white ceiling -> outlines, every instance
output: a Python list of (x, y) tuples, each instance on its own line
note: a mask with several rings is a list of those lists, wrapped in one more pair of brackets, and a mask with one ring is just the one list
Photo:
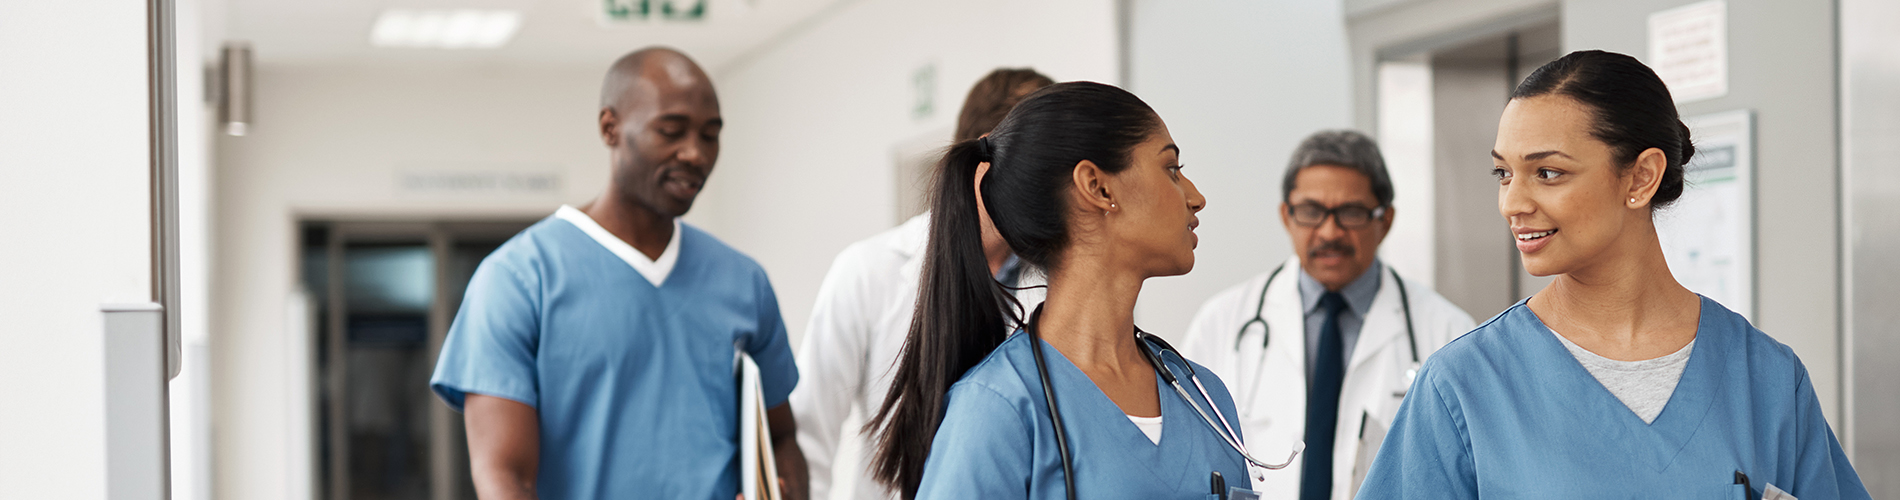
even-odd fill
[[(229, 39), (250, 41), (259, 64), (275, 65), (570, 66), (600, 67), (632, 49), (661, 43), (682, 49), (712, 72), (776, 39), (811, 19), (852, 0), (708, 0), (706, 19), (694, 22), (656, 22), (606, 25), (600, 13), (606, 1), (636, 3), (640, 0), (224, 0)], [(384, 9), (513, 9), (523, 12), (523, 24), (513, 40), (499, 49), (457, 50), (371, 47), (369, 34), (374, 21)], [(671, 0), (687, 6), (697, 0)]]

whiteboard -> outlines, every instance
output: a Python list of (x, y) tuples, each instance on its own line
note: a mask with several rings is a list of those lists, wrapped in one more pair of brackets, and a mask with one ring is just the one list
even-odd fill
[(1685, 118), (1697, 151), (1687, 167), (1685, 192), (1675, 204), (1658, 212), (1656, 219), (1658, 234), (1672, 275), (1684, 286), (1715, 301), (1753, 321), (1755, 317), (1754, 254), (1756, 225), (1753, 148), (1753, 118), (1751, 110), (1738, 110)]

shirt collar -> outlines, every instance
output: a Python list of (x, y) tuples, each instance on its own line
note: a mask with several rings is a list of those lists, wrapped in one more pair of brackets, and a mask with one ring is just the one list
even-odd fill
[(1021, 259), (1012, 253), (1008, 256), (1003, 264), (993, 276), (997, 281), (1008, 287), (1016, 287), (1022, 271)]
[[(1376, 258), (1364, 273), (1339, 291), (1345, 300), (1350, 310), (1361, 317), (1368, 311), (1379, 289), (1383, 267), (1381, 262)], [(1298, 282), (1302, 300), (1302, 310), (1304, 314), (1313, 314), (1319, 306), (1321, 298), (1327, 291), (1324, 286), (1300, 268), (1298, 275)]]
[(562, 205), (555, 214), (556, 217), (571, 223), (592, 239), (628, 264), (655, 287), (661, 286), (670, 274), (678, 260), (682, 228), (678, 218), (673, 219), (673, 233), (667, 245), (658, 259), (650, 259), (629, 244), (610, 233), (582, 211), (567, 205)]

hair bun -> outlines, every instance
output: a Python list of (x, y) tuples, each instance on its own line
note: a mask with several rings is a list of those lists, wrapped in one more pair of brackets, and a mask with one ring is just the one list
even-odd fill
[(1680, 132), (1679, 161), (1685, 168), (1689, 164), (1691, 159), (1696, 154), (1696, 149), (1691, 140), (1691, 131), (1685, 123), (1678, 121)]

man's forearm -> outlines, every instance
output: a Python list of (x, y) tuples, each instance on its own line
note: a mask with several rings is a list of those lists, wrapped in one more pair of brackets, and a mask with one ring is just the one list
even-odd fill
[(805, 458), (795, 438), (789, 439), (783, 439), (775, 436), (773, 445), (776, 462), (780, 477), (785, 483), (784, 495), (787, 500), (809, 500), (809, 472)]
[(478, 498), (482, 500), (536, 500), (535, 486), (538, 474), (539, 456), (539, 420), (537, 410), (523, 403), (496, 397), (468, 394), (464, 414), (469, 446), (471, 471)]
[(507, 474), (491, 474), (475, 473), (474, 478), (478, 500), (537, 500), (535, 489), (531, 481), (525, 481), (515, 477), (499, 477)]
[(797, 423), (788, 401), (767, 410), (767, 419), (777, 468), (785, 488), (784, 495), (787, 500), (807, 500), (809, 496), (809, 475), (807, 465), (803, 454), (797, 443)]

